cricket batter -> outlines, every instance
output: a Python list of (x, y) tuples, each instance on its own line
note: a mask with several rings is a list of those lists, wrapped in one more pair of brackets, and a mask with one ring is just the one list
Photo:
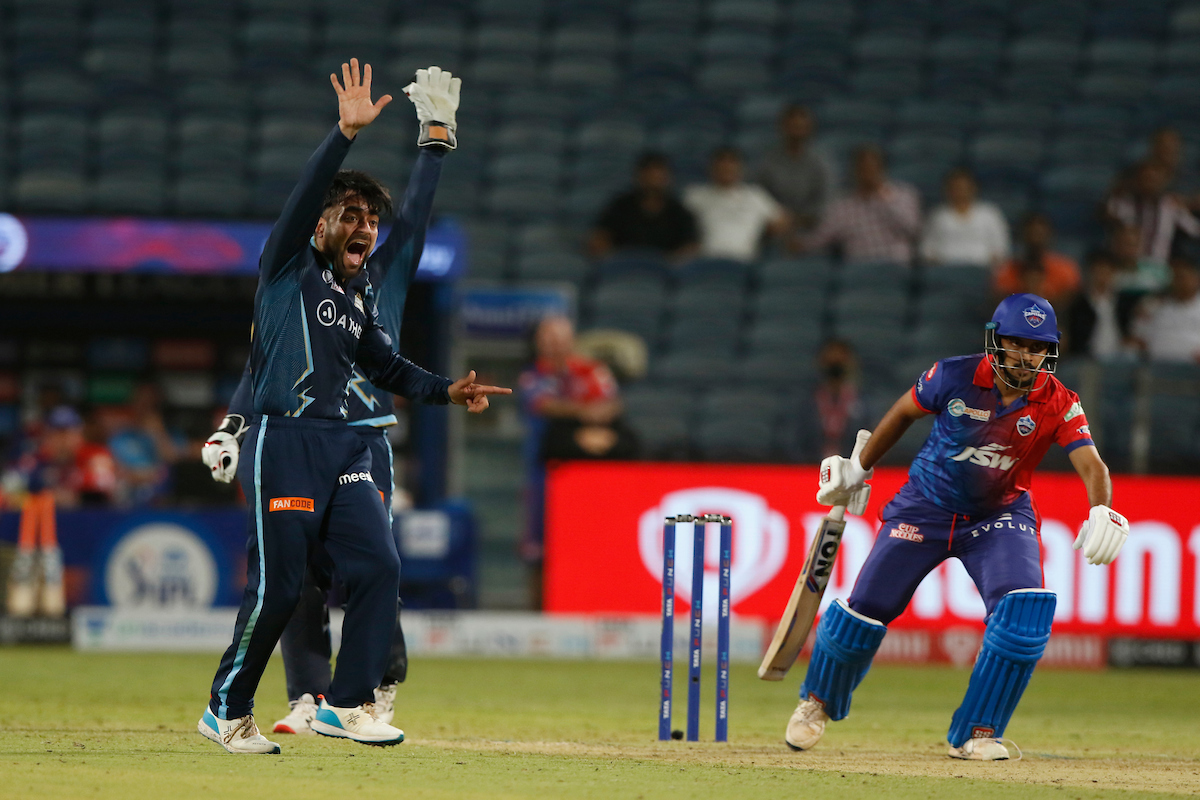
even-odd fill
[(1111, 484), (1107, 467), (1099, 456), (1077, 395), (1054, 378), (1059, 340), (1055, 312), (1048, 301), (1033, 294), (1014, 294), (1000, 302), (985, 330), (985, 353), (946, 359), (933, 364), (882, 418), (858, 460), (833, 456), (822, 461), (817, 500), (826, 505), (842, 504), (872, 476), (872, 468), (914, 421), (928, 414), (937, 414), (932, 431), (910, 467), (909, 480), (881, 511), (882, 525), (848, 601), (832, 603), (819, 622), (812, 658), (784, 739), (795, 750), (809, 750), (822, 738), (827, 722), (848, 716), (852, 692), (865, 676), (890, 622), (902, 613), (922, 579), (947, 558), (959, 558), (979, 590), (987, 610), (986, 632), (962, 703), (952, 717), (948, 736), (950, 757), (986, 761), (1010, 758), (1002, 736), (1049, 638), (1056, 596), (1043, 588), (1039, 538), (1040, 517), (1029, 489), (1033, 471), (1053, 442), (1064, 447), (1086, 487), (1091, 510), (1074, 544), (1092, 564), (1110, 564), (1130, 532), (1126, 518), (1111, 509)]
[[(256, 296), (251, 353), (252, 422), (246, 432), (237, 474), (249, 503), (248, 578), (233, 637), (214, 678), (209, 704), (197, 728), (231, 753), (280, 753), (280, 747), (260, 734), (252, 714), (254, 693), (271, 653), (298, 602), (308, 564), (316, 553), (327, 552), (347, 591), (341, 658), (311, 727), (318, 733), (381, 746), (402, 742), (404, 732), (374, 717), (374, 691), (386, 669), (395, 626), (400, 562), (381, 497), (373, 482), (371, 448), (346, 422), (344, 407), (356, 364), (383, 390), (430, 403), (454, 403), (482, 410), (489, 394), (509, 393), (504, 389), (473, 384), (473, 375), (457, 383), (426, 372), (396, 354), (378, 322), (373, 289), (364, 265), (376, 242), (379, 216), (387, 204), (387, 193), (372, 180), (339, 187), (335, 176), (358, 131), (372, 122), (392, 97), (371, 101), (371, 69), (352, 59), (331, 81), (338, 96), (340, 121), (312, 156), (265, 244)], [(422, 123), (422, 135), (446, 135), (444, 122)]]
[[(423, 135), (418, 138), (419, 154), (388, 237), (368, 259), (367, 270), (374, 288), (379, 324), (398, 347), (406, 298), (421, 258), (444, 155), (456, 147), (455, 122), (461, 83), (449, 73), (434, 67), (417, 71), (416, 81), (406, 89), (423, 126), (435, 119), (444, 123), (437, 136)], [(326, 556), (322, 552), (308, 569), (298, 605), (280, 640), (290, 711), (273, 725), (274, 733), (309, 734), (318, 709), (317, 698), (327, 692), (331, 677), (330, 661), (332, 653), (326, 596), (331, 584)], [(394, 481), (392, 451), (386, 429), (397, 423), (391, 395), (374, 387), (356, 366), (346, 400), (346, 419), (371, 450), (371, 480), (381, 492), (390, 522)], [(251, 414), (250, 366), (248, 362), (222, 425), (206, 444), (201, 456), (217, 481), (228, 483), (236, 476), (238, 449)], [(407, 655), (398, 602), (395, 628), (387, 668), (375, 693), (374, 716), (382, 722), (393, 722), (396, 686), (407, 677)], [(335, 186), (348, 186), (366, 176), (343, 169), (335, 179)]]

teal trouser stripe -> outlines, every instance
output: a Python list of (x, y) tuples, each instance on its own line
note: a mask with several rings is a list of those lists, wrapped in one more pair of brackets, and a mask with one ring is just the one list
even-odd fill
[(264, 414), (261, 419), (259, 435), (256, 444), (254, 466), (254, 495), (256, 528), (259, 557), (259, 582), (255, 607), (247, 621), (231, 671), (218, 694), (220, 701), (221, 718), (225, 719), (228, 712), (227, 699), (228, 691), (234, 679), (241, 669), (258, 618), (264, 602), (266, 580), (264, 530), (262, 512), (261, 469), (261, 461), (268, 417)]

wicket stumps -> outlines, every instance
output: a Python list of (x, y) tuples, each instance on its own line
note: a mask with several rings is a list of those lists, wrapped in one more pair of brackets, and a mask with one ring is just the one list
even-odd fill
[(691, 605), (689, 648), (686, 740), (699, 741), (704, 571), (707, 525), (720, 525), (720, 547), (715, 741), (727, 742), (730, 626), (730, 582), (732, 535), (732, 518), (716, 514), (695, 516), (684, 514), (665, 518), (663, 534), (662, 610), (661, 663), (661, 693), (659, 715), (659, 740), (671, 740), (672, 700), (674, 670), (675, 542), (677, 524), (690, 524), (693, 528)]

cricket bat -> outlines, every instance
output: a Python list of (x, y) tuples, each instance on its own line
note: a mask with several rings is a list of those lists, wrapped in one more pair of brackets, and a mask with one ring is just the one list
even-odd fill
[[(833, 506), (822, 519), (806, 558), (805, 565), (797, 580), (779, 625), (758, 670), (760, 680), (781, 681), (797, 659), (808, 637), (828, 582), (844, 531), (846, 505)], [(853, 454), (860, 454), (870, 437), (870, 431), (859, 430)]]

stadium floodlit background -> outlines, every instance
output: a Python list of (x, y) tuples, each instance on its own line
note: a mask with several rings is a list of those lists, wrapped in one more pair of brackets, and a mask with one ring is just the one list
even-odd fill
[[(213, 484), (197, 458), (200, 444), (219, 420), (245, 363), (257, 250), (307, 157), (337, 117), (327, 75), (351, 55), (374, 65), (376, 90), (400, 97), (357, 141), (347, 163), (378, 175), (400, 193), (415, 154), (416, 120), (400, 93), (416, 68), (437, 64), (464, 78), (458, 150), (446, 158), (425, 264), (409, 300), (403, 350), (417, 362), (449, 374), (476, 367), (491, 382), (513, 385), (529, 358), (529, 327), (545, 312), (572, 314), (580, 331), (615, 330), (636, 334), (632, 361), (617, 359), (627, 417), (649, 477), (663, 461), (694, 464), (666, 493), (723, 479), (747, 492), (766, 481), (753, 465), (814, 464), (822, 456), (816, 356), (821, 342), (835, 336), (856, 350), (857, 412), (868, 425), (936, 358), (981, 349), (981, 323), (995, 298), (990, 268), (843, 262), (824, 251), (798, 254), (773, 241), (751, 262), (699, 258), (680, 264), (641, 253), (590, 259), (584, 243), (602, 207), (630, 184), (637, 155), (655, 149), (671, 159), (677, 188), (704, 181), (714, 148), (739, 147), (751, 175), (762, 153), (778, 141), (778, 115), (789, 103), (809, 107), (817, 128), (813, 143), (849, 190), (852, 149), (869, 142), (884, 149), (889, 178), (916, 186), (925, 214), (941, 203), (946, 170), (966, 165), (1014, 229), (1028, 212), (1043, 212), (1056, 230), (1053, 249), (1077, 261), (1109, 243), (1102, 208), (1163, 127), (1183, 137), (1172, 190), (1196, 193), (1200, 153), (1200, 5), (1182, 0), (881, 0), (849, 2), (818, 0), (453, 0), (427, 5), (366, 0), (1, 0), (0, 9), (0, 438), (5, 444), (3, 572), (7, 573), (28, 466), (56, 407), (80, 414), (82, 459), (101, 458), (60, 496), (58, 535), (64, 546), (69, 606), (236, 605), (243, 561), (237, 490)], [(393, 431), (403, 492), (407, 599), (413, 608), (529, 609), (540, 601), (527, 564), (530, 469), (521, 401), (501, 399), (481, 419), (412, 408)], [(1062, 380), (1080, 393), (1103, 456), (1118, 473), (1192, 475), (1200, 472), (1200, 365), (1154, 361), (1132, 348), (1106, 361), (1075, 351), (1059, 367)], [(1171, 574), (1175, 618), (1147, 599), (1144, 613), (1176, 636), (1191, 636), (1196, 519), (1182, 515), (1159, 550), (1144, 551), (1149, 578)], [(639, 513), (616, 496), (566, 495), (551, 470), (550, 503), (591, 502), (629, 522), (602, 536), (635, 538)], [(801, 553), (806, 507), (787, 512), (794, 542), (771, 576), (782, 586)], [(1135, 611), (1110, 612), (1124, 636), (1140, 631), (1143, 582), (1137, 567)], [(199, 589), (171, 554), (209, 564)], [(560, 508), (547, 516), (550, 543), (571, 533)], [(902, 466), (922, 441), (915, 431), (888, 458)], [(1172, 478), (1176, 501), (1200, 494), (1199, 483)], [(1058, 514), (1065, 531), (1084, 518), (1081, 500)], [(712, 462), (741, 464), (737, 479), (701, 466)], [(144, 567), (137, 580), (112, 573), (117, 562)], [(758, 507), (737, 495), (747, 531)], [(767, 509), (792, 505), (782, 488)], [(795, 469), (797, 485), (807, 486), (813, 470)], [(779, 533), (767, 511), (760, 530)]]

